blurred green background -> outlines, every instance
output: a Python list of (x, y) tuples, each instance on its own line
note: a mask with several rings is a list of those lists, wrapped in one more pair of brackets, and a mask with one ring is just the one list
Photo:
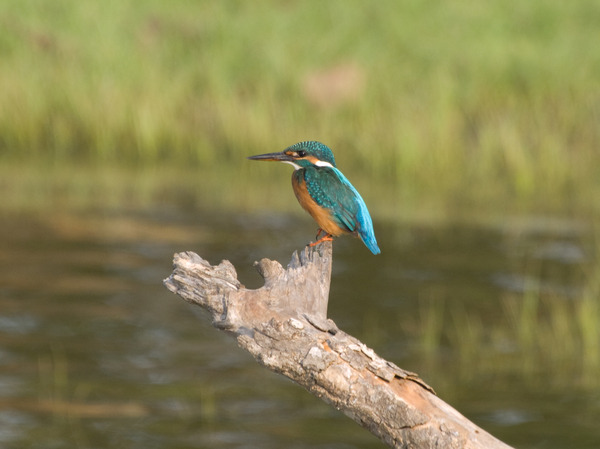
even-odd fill
[(518, 2), (338, 1), (118, 1), (96, 2), (4, 0), (1, 7), (0, 64), (0, 148), (2, 160), (66, 167), (76, 162), (124, 166), (182, 166), (224, 171), (239, 170), (245, 155), (278, 150), (303, 139), (321, 140), (333, 148), (343, 168), (355, 175), (380, 181), (376, 196), (404, 197), (482, 205), (494, 200), (494, 207), (548, 209), (581, 207), (587, 210), (598, 203), (600, 178), (600, 88), (600, 51), (595, 44), (600, 8), (595, 0), (571, 2), (547, 1)]
[(459, 1), (257, 0), (253, 1), (3, 0), (0, 4), (0, 221), (4, 244), (0, 251), (0, 361), (0, 443), (13, 447), (103, 447), (319, 447), (382, 447), (350, 422), (254, 364), (161, 288), (174, 251), (195, 250), (214, 263), (225, 257), (235, 263), (245, 284), (260, 286), (250, 263), (265, 256), (285, 262), (312, 237), (314, 225), (299, 208), (289, 186), (289, 167), (248, 162), (245, 156), (281, 150), (301, 140), (321, 140), (333, 149), (338, 165), (367, 200), (383, 255), (372, 259), (360, 242), (342, 238), (337, 242), (330, 312), (337, 324), (404, 368), (421, 373), (443, 397), (488, 430), (519, 447), (596, 447), (600, 437), (595, 425), (600, 414), (600, 228), (600, 34), (600, 4), (597, 0)]

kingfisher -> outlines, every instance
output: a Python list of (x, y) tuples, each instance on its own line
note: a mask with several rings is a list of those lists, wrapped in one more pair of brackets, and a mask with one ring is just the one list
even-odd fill
[(278, 161), (290, 164), (295, 168), (292, 177), (292, 184), (295, 195), (300, 204), (313, 218), (319, 226), (316, 242), (309, 244), (313, 246), (325, 241), (332, 241), (334, 236), (345, 234), (351, 234), (360, 238), (370, 251), (374, 254), (380, 253), (374, 233), (372, 220), (364, 201), (356, 189), (337, 167), (332, 150), (322, 143), (315, 141), (304, 141), (293, 145), (278, 153), (270, 153), (247, 157), (248, 159), (263, 161)]

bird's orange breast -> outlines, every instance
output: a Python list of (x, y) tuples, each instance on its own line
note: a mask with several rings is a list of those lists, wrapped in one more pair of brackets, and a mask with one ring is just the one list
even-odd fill
[(334, 236), (338, 236), (347, 232), (335, 223), (332, 219), (330, 211), (327, 209), (318, 205), (312, 198), (307, 190), (306, 183), (298, 180), (296, 176), (292, 176), (292, 183), (294, 192), (300, 204), (313, 218), (317, 223), (325, 232)]

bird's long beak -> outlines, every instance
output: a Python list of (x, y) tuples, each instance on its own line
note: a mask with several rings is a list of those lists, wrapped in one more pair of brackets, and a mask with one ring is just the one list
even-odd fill
[(251, 160), (270, 161), (274, 161), (289, 162), (295, 160), (284, 152), (279, 152), (277, 153), (270, 153), (252, 156), (247, 158)]

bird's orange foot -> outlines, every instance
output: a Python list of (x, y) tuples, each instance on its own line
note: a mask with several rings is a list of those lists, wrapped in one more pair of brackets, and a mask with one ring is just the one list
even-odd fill
[[(311, 247), (315, 246), (325, 241), (333, 241), (333, 237), (331, 234), (325, 233), (325, 235), (316, 241), (309, 244), (310, 248)], [(321, 234), (322, 230), (321, 229), (317, 235), (317, 237)]]

